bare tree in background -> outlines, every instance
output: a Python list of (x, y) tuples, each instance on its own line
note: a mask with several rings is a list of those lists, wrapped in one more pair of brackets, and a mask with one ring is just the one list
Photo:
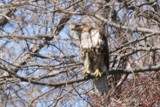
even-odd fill
[[(140, 106), (153, 106), (157, 107), (160, 106), (160, 35), (159, 26), (160, 20), (159, 0), (13, 0), (9, 2), (5, 0), (0, 1), (0, 106), (9, 107), (80, 107), (100, 107), (105, 106), (114, 107), (118, 106), (126, 107), (131, 106), (135, 107)], [(119, 83), (110, 89), (106, 96), (97, 96), (94, 92), (92, 83), (94, 77), (85, 78), (83, 74), (84, 69), (83, 62), (80, 57), (79, 46), (76, 42), (77, 39), (71, 34), (67, 23), (73, 24), (80, 23), (84, 23), (93, 27), (106, 28), (105, 31), (109, 41), (110, 57), (110, 74), (112, 77), (116, 77), (122, 74), (122, 78), (115, 83)]]

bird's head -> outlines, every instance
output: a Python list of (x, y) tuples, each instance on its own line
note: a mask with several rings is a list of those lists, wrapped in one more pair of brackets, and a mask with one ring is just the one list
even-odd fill
[(92, 27), (89, 26), (85, 24), (81, 23), (79, 24), (72, 25), (74, 24), (70, 25), (69, 26), (72, 31), (80, 32), (84, 31), (82, 32), (89, 31)]
[(70, 29), (71, 34), (76, 38), (78, 37), (79, 40), (81, 38), (81, 34), (85, 32), (90, 32), (90, 28), (91, 29), (93, 28), (83, 23), (71, 24), (69, 23), (68, 25)]
[(72, 36), (75, 41), (79, 41), (75, 43), (77, 43), (78, 46), (79, 44), (79, 43), (83, 29), (83, 26), (82, 28), (81, 24), (78, 23), (78, 24), (67, 23), (68, 26), (70, 30), (70, 32)]
[(82, 32), (83, 28), (81, 24), (77, 24), (69, 26), (71, 27), (71, 30), (79, 32)]

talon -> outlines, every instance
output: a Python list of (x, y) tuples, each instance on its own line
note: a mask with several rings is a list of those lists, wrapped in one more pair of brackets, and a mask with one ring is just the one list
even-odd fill
[(101, 73), (99, 69), (96, 69), (94, 73), (94, 74), (97, 78), (99, 76), (100, 78), (102, 74)]
[(90, 71), (87, 69), (89, 69), (88, 65), (86, 69), (84, 72), (84, 74), (90, 74)]

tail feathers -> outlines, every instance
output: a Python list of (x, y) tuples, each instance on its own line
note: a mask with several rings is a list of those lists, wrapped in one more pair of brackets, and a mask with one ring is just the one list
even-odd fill
[(108, 92), (109, 88), (107, 76), (103, 76), (101, 77), (95, 78), (94, 81), (94, 89), (96, 94), (100, 96), (103, 95), (104, 95)]

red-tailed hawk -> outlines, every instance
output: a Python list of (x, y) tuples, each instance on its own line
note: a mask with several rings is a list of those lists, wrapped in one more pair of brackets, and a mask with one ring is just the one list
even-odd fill
[(101, 95), (107, 92), (109, 88), (107, 78), (106, 76), (102, 76), (103, 73), (107, 73), (108, 75), (109, 63), (109, 54), (108, 43), (107, 38), (103, 31), (101, 29), (97, 29), (86, 25), (84, 24), (78, 24), (73, 26), (71, 25), (69, 26), (71, 30), (72, 35), (74, 36), (78, 36), (80, 44), (80, 46), (81, 56), (84, 62), (84, 65), (85, 69), (84, 73), (89, 74), (93, 74), (97, 77), (94, 80), (94, 86), (95, 92), (99, 95)]

